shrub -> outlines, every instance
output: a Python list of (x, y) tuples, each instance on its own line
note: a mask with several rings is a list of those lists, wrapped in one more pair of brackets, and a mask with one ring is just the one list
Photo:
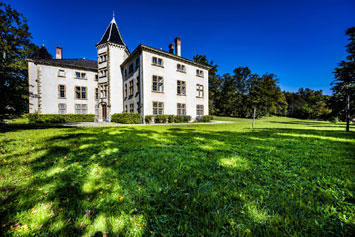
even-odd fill
[(191, 116), (187, 115), (184, 115), (183, 118), (183, 122), (187, 123), (191, 120)]
[(146, 115), (145, 118), (145, 122), (147, 123), (151, 123), (152, 121), (152, 117), (153, 119), (152, 115)]
[(213, 120), (213, 116), (211, 115), (207, 115), (203, 116), (200, 116), (196, 118), (196, 121), (199, 122), (211, 122), (209, 121)]
[(96, 116), (92, 114), (44, 114), (32, 113), (27, 115), (27, 117), (30, 123), (43, 124), (67, 123), (76, 122), (92, 122)]
[(174, 116), (174, 122), (177, 123), (183, 123), (184, 121), (184, 116), (182, 115), (178, 115)]
[(123, 113), (116, 113), (112, 115), (111, 120), (112, 122), (126, 124), (137, 124), (141, 123), (141, 115), (138, 113), (129, 113), (125, 112)]
[(166, 115), (158, 115), (154, 117), (154, 122), (157, 123), (166, 123), (168, 119), (168, 116)]
[(168, 123), (173, 123), (174, 121), (174, 117), (176, 116), (172, 115), (167, 115), (168, 119)]

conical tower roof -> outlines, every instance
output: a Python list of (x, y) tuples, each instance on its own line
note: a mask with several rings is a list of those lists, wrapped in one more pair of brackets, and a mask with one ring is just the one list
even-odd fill
[(113, 18), (105, 32), (100, 41), (97, 45), (99, 45), (108, 42), (114, 43), (119, 45), (126, 46), (123, 40), (114, 17), (113, 15)]

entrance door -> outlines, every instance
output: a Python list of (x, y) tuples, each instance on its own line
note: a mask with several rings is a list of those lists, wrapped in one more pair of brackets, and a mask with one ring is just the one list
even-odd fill
[(106, 121), (107, 117), (107, 109), (106, 105), (102, 105), (102, 117), (103, 121)]

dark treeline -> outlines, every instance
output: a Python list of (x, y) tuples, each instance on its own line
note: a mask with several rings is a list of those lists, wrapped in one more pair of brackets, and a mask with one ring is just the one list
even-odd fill
[(256, 117), (271, 116), (269, 115), (286, 116), (307, 119), (330, 119), (333, 115), (330, 106), (330, 102), (331, 96), (323, 94), (321, 90), (316, 91), (308, 88), (302, 88), (297, 92), (284, 92), (280, 89), (276, 75), (267, 73), (261, 76), (253, 72), (247, 67), (238, 67), (234, 69), (232, 74), (228, 73), (222, 76), (217, 74), (217, 65), (208, 61), (206, 56), (200, 55), (196, 55), (193, 60), (202, 64), (211, 66), (212, 68), (209, 72), (209, 109), (210, 114), (251, 118), (253, 115), (254, 106), (256, 109)]

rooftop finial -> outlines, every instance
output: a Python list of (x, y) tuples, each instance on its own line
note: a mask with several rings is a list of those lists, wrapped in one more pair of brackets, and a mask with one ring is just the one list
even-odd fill
[(45, 47), (45, 44), (43, 39), (42, 46)]
[(115, 23), (116, 25), (114, 10), (113, 13), (113, 18), (111, 22), (111, 23)]

